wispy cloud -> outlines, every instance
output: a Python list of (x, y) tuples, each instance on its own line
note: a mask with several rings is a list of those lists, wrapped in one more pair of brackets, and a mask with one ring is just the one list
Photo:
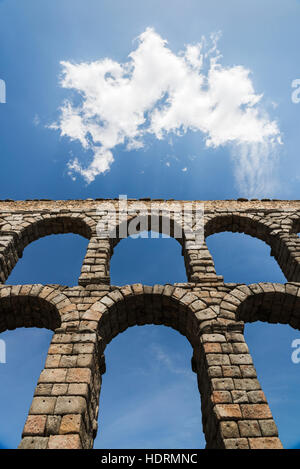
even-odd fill
[[(119, 412), (117, 416), (111, 415), (110, 423), (100, 437), (95, 443), (95, 448), (104, 447), (114, 448), (114, 443), (117, 447), (132, 448), (182, 448), (182, 444), (186, 448), (195, 447), (195, 440), (201, 448), (204, 446), (204, 439), (202, 433), (200, 402), (196, 409), (193, 400), (191, 400), (190, 383), (186, 383), (179, 381), (176, 383), (172, 383), (168, 387), (164, 387), (159, 391), (132, 401), (128, 398), (127, 404)], [(197, 383), (192, 383), (196, 387)]]
[(217, 47), (218, 35), (212, 35), (209, 44), (203, 37), (198, 44), (186, 46), (184, 51), (176, 54), (171, 51), (164, 39), (151, 28), (147, 28), (139, 37), (137, 48), (129, 54), (129, 60), (125, 63), (119, 63), (108, 58), (94, 62), (74, 64), (69, 61), (61, 61), (62, 69), (61, 86), (78, 92), (81, 98), (80, 105), (66, 99), (60, 109), (60, 117), (50, 127), (59, 130), (61, 135), (80, 142), (84, 149), (92, 151), (93, 156), (89, 166), (83, 167), (78, 157), (68, 163), (70, 174), (81, 174), (88, 183), (109, 170), (114, 160), (113, 152), (118, 145), (124, 145), (127, 150), (143, 148), (146, 135), (150, 134), (158, 139), (169, 138), (172, 133), (179, 136), (189, 131), (200, 131), (203, 135), (206, 147), (216, 148), (228, 145), (235, 167), (235, 174), (240, 190), (249, 196), (272, 190), (273, 178), (272, 172), (276, 161), (276, 149), (281, 142), (279, 129), (275, 120), (271, 120), (262, 105), (262, 95), (255, 92), (249, 70), (241, 66), (223, 67), (220, 62), (221, 56)]
[(150, 350), (154, 360), (153, 363), (156, 363), (159, 367), (163, 366), (170, 372), (177, 375), (182, 375), (193, 379), (194, 377), (192, 371), (178, 365), (181, 361), (179, 357), (173, 351), (172, 358), (159, 344), (151, 343)]
[[(179, 333), (162, 326), (144, 326), (137, 331), (131, 333), (127, 348), (121, 359), (118, 351), (116, 356), (106, 353), (109, 374), (104, 376), (101, 397), (99, 421), (101, 426), (101, 431), (95, 442), (95, 448), (191, 448), (204, 447), (204, 437), (202, 433), (201, 414), (201, 408), (197, 384), (197, 376), (192, 372), (189, 361), (192, 348), (188, 342), (179, 336)], [(145, 351), (129, 360), (127, 354), (129, 349)], [(173, 347), (177, 342), (176, 335), (184, 346), (179, 350)], [(110, 379), (115, 391), (111, 394), (109, 383)], [(139, 338), (133, 347), (132, 343), (137, 333)], [(117, 343), (111, 343), (111, 352)], [(158, 343), (164, 336), (164, 344)], [(120, 382), (120, 386), (115, 386), (116, 380)], [(125, 342), (121, 340), (123, 351)], [(123, 360), (126, 365), (124, 370), (122, 364)], [(110, 360), (115, 364), (110, 367)], [(171, 342), (167, 339), (174, 336)], [(114, 362), (119, 361), (118, 365)]]
[(38, 126), (40, 123), (40, 118), (38, 114), (35, 114), (34, 119), (33, 117), (33, 122), (34, 126)]

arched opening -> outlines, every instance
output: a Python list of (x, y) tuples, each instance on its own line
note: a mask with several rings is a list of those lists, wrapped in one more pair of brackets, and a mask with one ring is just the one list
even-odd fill
[(155, 232), (144, 232), (141, 233), (141, 237), (135, 238), (130, 237), (123, 239), (115, 246), (113, 255), (111, 259), (111, 265), (110, 269), (111, 277), (111, 283), (114, 285), (123, 285), (137, 283), (142, 283), (148, 285), (187, 282), (181, 246), (177, 240), (171, 237), (162, 236)]
[[(200, 352), (198, 330), (199, 325), (197, 315), (205, 306), (198, 296), (182, 289), (167, 285), (144, 286), (140, 284), (135, 284), (123, 287), (110, 293), (93, 306), (87, 313), (87, 317), (99, 318), (98, 329), (100, 339), (99, 348), (103, 352), (108, 344), (119, 334), (132, 326), (141, 325), (162, 325), (171, 327), (186, 337), (194, 350), (197, 346)], [(178, 374), (185, 374), (184, 367), (176, 363), (179, 358), (176, 353), (182, 354), (183, 358), (187, 353), (177, 345), (170, 345), (170, 352), (166, 353), (164, 349), (165, 343), (169, 346), (169, 339), (166, 335), (162, 335), (162, 345), (152, 347), (152, 353), (156, 353), (157, 359), (168, 366), (178, 380)], [(147, 372), (149, 360), (155, 362), (150, 352), (151, 338), (149, 333), (145, 332), (142, 338), (143, 351), (139, 351), (137, 346), (131, 353), (138, 356), (144, 357), (137, 368)], [(203, 384), (198, 380), (199, 391), (204, 398), (207, 390), (203, 389)], [(118, 357), (126, 354), (122, 350), (123, 345), (115, 352)], [(127, 363), (121, 363), (122, 370), (126, 372)], [(191, 355), (189, 354), (189, 366), (187, 370), (188, 376), (191, 363)], [(142, 385), (147, 387), (147, 391), (149, 386), (146, 382)], [(144, 378), (142, 372), (138, 379)], [(100, 398), (100, 407), (104, 404)], [(171, 448), (175, 443), (169, 443)], [(132, 444), (136, 446), (136, 440)], [(112, 441), (110, 445), (116, 443)]]
[[(22, 255), (25, 248), (34, 241), (40, 240), (40, 238), (48, 237), (54, 234), (76, 234), (82, 236), (83, 238), (90, 239), (92, 235), (92, 228), (93, 222), (87, 218), (82, 218), (73, 214), (75, 216), (50, 216), (47, 213), (43, 218), (39, 218), (33, 222), (30, 217), (29, 221), (25, 214), (23, 221), (22, 229), (10, 229), (9, 225), (4, 225), (5, 231), (0, 243), (1, 247), (0, 266), (0, 280), (3, 284), (10, 274), (12, 270)], [(38, 282), (42, 282), (39, 278)]]
[[(39, 375), (44, 366), (52, 334), (52, 330), (60, 326), (61, 322), (59, 313), (55, 305), (36, 295), (26, 295), (21, 292), (27, 290), (38, 287), (41, 291), (41, 286), (30, 287), (24, 286), (2, 287), (0, 291), (0, 337), (5, 350), (4, 360), (0, 360), (0, 375), (2, 386), (0, 386), (0, 446), (7, 448), (16, 448), (20, 441), (22, 431), (32, 399)], [(36, 328), (44, 328), (42, 330)]]
[(298, 294), (299, 289), (297, 285), (288, 283), (284, 285), (268, 283), (262, 283), (246, 286), (240, 286), (227, 295), (221, 304), (221, 313), (224, 314), (225, 309), (230, 307), (230, 302), (235, 304), (235, 316), (237, 320), (242, 320), (246, 322), (245, 331), (245, 338), (250, 350), (260, 383), (265, 393), (279, 431), (279, 436), (285, 448), (294, 448), (300, 445), (300, 436), (298, 425), (300, 410), (300, 402), (298, 398), (300, 381), (298, 366), (300, 366), (300, 298)]
[(187, 340), (169, 327), (147, 325), (141, 328), (135, 327), (130, 327), (123, 333), (114, 338), (105, 350), (107, 370), (103, 378), (100, 402), (99, 425), (99, 432), (94, 444), (94, 448), (202, 448), (206, 445), (202, 430), (201, 409), (196, 375), (192, 372), (190, 363), (192, 352), (192, 348)]
[(279, 432), (279, 436), (285, 449), (300, 448), (300, 433), (299, 429), (300, 407), (299, 391), (300, 387), (300, 362), (294, 359), (300, 356), (295, 346), (298, 342), (298, 350), (300, 342), (300, 332), (287, 325), (279, 324), (271, 324), (258, 322), (245, 325), (245, 338), (252, 356), (257, 375), (270, 407)]
[(48, 235), (29, 244), (24, 250), (23, 257), (17, 263), (6, 282), (8, 284), (32, 284), (36, 283), (49, 284), (58, 284), (72, 286), (77, 284), (82, 264), (86, 251), (88, 243), (87, 239), (79, 235), (68, 233), (62, 234)]
[(224, 282), (244, 283), (246, 284), (258, 282), (285, 282), (286, 280), (277, 262), (270, 254), (270, 247), (264, 242), (259, 239), (255, 238), (243, 233), (223, 232), (207, 236), (206, 243), (214, 261), (217, 274), (224, 275)]
[(299, 236), (300, 230), (300, 219), (295, 219), (294, 221), (293, 219), (291, 226), (290, 233), (294, 234), (298, 234)]
[(270, 232), (269, 226), (251, 216), (244, 214), (235, 214), (233, 215), (220, 215), (213, 217), (206, 222), (204, 229), (205, 235), (206, 237), (216, 233), (227, 232), (227, 231), (232, 232), (244, 233), (256, 238), (260, 239), (266, 242), (271, 245), (273, 238)]
[(0, 448), (13, 449), (17, 448), (20, 442), (22, 432), (32, 400), (35, 388), (41, 371), (44, 367), (50, 342), (53, 334), (51, 330), (32, 328), (18, 328), (17, 330), (11, 331), (5, 331), (0, 334), (0, 340), (4, 340), (6, 352), (6, 363), (0, 363), (0, 378), (1, 382), (0, 391)]

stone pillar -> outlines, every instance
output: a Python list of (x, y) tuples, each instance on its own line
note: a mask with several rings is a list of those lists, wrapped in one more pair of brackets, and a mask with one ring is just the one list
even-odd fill
[(206, 449), (281, 449), (282, 445), (278, 437), (278, 431), (264, 394), (261, 388), (242, 332), (218, 332), (203, 333), (200, 339), (200, 346), (194, 353), (192, 364), (193, 371), (197, 372), (199, 390), (201, 395), (203, 430), (206, 437)]
[(101, 385), (101, 373), (105, 372), (101, 363), (97, 333), (93, 332), (67, 332), (57, 330), (53, 337), (48, 353), (45, 367), (40, 376), (24, 428), (19, 449), (87, 449), (92, 448), (94, 439), (97, 433), (98, 403)]
[(216, 275), (216, 273), (213, 259), (207, 247), (205, 240), (204, 240), (201, 246), (197, 249), (189, 248), (188, 244), (183, 250), (184, 257), (188, 281), (191, 282), (206, 282), (206, 281), (216, 283), (223, 281), (223, 277)]
[(291, 282), (300, 282), (300, 239), (298, 235), (294, 233), (281, 233), (273, 240), (273, 245), (271, 251), (271, 255), (274, 256), (287, 280)]
[(78, 284), (84, 286), (91, 284), (110, 284), (110, 279), (109, 268), (110, 264), (111, 248), (109, 239), (104, 239), (93, 237), (90, 240), (85, 258), (84, 259)]
[(18, 252), (17, 246), (17, 242), (18, 234), (11, 232), (0, 232), (0, 285), (5, 283), (13, 268), (16, 264), (18, 260), (22, 255), (22, 252)]

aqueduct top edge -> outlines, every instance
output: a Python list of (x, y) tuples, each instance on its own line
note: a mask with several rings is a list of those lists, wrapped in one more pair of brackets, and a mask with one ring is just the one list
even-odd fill
[[(300, 200), (286, 200), (264, 199), (260, 200), (256, 199), (216, 200), (184, 200), (148, 198), (144, 197), (139, 199), (127, 198), (128, 203), (137, 203), (141, 202), (146, 205), (156, 202), (165, 202), (170, 204), (175, 202), (184, 204), (193, 202), (204, 203), (204, 210), (244, 210), (268, 210), (273, 209), (290, 211), (300, 209)], [(0, 211), (34, 210), (49, 209), (83, 209), (92, 210), (97, 208), (101, 202), (108, 202), (118, 204), (120, 198), (98, 198), (94, 199), (86, 198), (88, 199), (60, 200), (41, 199), (25, 200), (12, 200), (8, 199), (0, 201)]]

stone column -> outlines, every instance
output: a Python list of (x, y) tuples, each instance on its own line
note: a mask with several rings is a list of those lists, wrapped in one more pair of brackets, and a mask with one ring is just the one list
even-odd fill
[(84, 286), (91, 284), (110, 284), (110, 279), (109, 268), (110, 264), (111, 248), (109, 239), (104, 239), (93, 237), (90, 240), (85, 258), (84, 259), (78, 284)]
[(192, 362), (193, 371), (197, 372), (199, 390), (201, 395), (203, 430), (206, 437), (206, 449), (281, 449), (282, 445), (278, 437), (278, 431), (264, 394), (260, 386), (253, 363), (243, 336), (242, 332), (219, 331), (217, 332), (203, 333), (200, 339), (200, 344), (198, 349), (194, 351)]
[(45, 367), (40, 376), (24, 428), (19, 449), (87, 449), (92, 448), (94, 439), (97, 433), (98, 403), (101, 385), (101, 375), (105, 370), (101, 362), (101, 354), (99, 349), (97, 332), (69, 332), (57, 330), (53, 337), (48, 354)]
[(298, 235), (294, 233), (280, 233), (273, 241), (273, 243), (271, 251), (271, 255), (274, 256), (287, 280), (291, 282), (300, 282), (300, 239)]
[(209, 282), (218, 283), (223, 281), (223, 277), (216, 274), (214, 263), (213, 259), (207, 247), (205, 239), (202, 244), (198, 249), (190, 248), (188, 242), (183, 249), (184, 258), (185, 262), (187, 277), (189, 282)]
[(18, 252), (17, 246), (17, 242), (18, 236), (15, 232), (0, 232), (0, 284), (4, 284), (18, 260), (22, 256), (22, 252)]

